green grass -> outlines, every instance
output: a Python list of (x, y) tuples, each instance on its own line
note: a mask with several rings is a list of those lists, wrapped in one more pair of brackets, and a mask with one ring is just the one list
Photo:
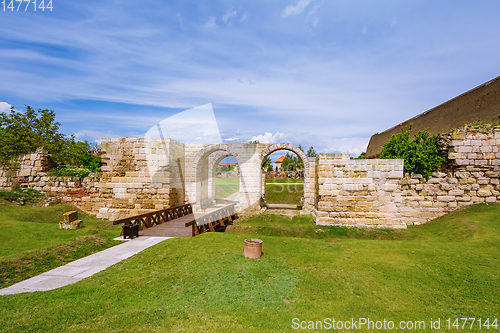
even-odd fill
[(90, 254), (119, 243), (112, 240), (120, 234), (120, 226), (112, 226), (111, 222), (99, 220), (80, 211), (78, 216), (83, 222), (83, 227), (76, 230), (59, 229), (59, 223), (63, 218), (62, 214), (75, 209), (73, 206), (62, 204), (49, 207), (41, 207), (19, 206), (0, 200), (0, 248), (0, 287), (4, 287)]
[[(266, 215), (236, 221), (230, 231), (225, 233), (208, 233), (192, 238), (180, 238), (167, 240), (78, 283), (51, 291), (4, 296), (0, 297), (0, 326), (4, 332), (40, 331), (49, 332), (96, 332), (175, 331), (198, 332), (292, 332), (292, 318), (311, 321), (333, 318), (344, 321), (362, 317), (373, 320), (408, 321), (424, 320), (427, 325), (421, 332), (444, 332), (443, 325), (446, 318), (495, 318), (500, 311), (500, 276), (498, 268), (500, 261), (500, 204), (481, 204), (445, 216), (421, 226), (412, 226), (405, 230), (364, 230), (317, 226), (307, 217), (288, 218), (283, 216)], [(243, 239), (257, 237), (263, 240), (263, 256), (256, 260), (243, 258)], [(430, 330), (428, 322), (441, 317), (441, 330)], [(377, 331), (364, 329), (358, 332)], [(480, 332), (477, 328), (468, 332)]]
[(215, 178), (215, 197), (221, 199), (227, 198), (228, 197), (232, 194), (238, 192), (239, 192), (239, 183), (240, 179), (238, 178)]
[(304, 183), (304, 179), (283, 178), (266, 178), (266, 184), (273, 183)]
[(304, 196), (304, 185), (299, 183), (281, 184), (274, 184), (266, 183), (266, 191), (265, 195), (266, 203), (271, 204), (294, 204), (298, 205), (300, 203), (300, 199)]

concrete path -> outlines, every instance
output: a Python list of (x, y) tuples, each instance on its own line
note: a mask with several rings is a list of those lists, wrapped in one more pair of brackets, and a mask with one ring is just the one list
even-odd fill
[[(0, 290), (0, 295), (5, 295), (29, 292), (51, 290), (71, 284), (90, 276), (135, 254), (166, 239), (174, 237), (139, 237), (127, 241), (122, 244), (115, 246), (94, 254), (77, 260), (60, 267), (54, 269)], [(123, 240), (121, 237), (116, 239)]]

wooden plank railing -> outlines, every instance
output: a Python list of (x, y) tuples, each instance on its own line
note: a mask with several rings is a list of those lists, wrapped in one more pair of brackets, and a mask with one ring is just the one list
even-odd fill
[(114, 221), (113, 225), (124, 223), (125, 225), (132, 224), (139, 224), (139, 230), (143, 230), (143, 228), (149, 228), (153, 226), (179, 218), (193, 213), (191, 203), (182, 205), (176, 206), (161, 210), (150, 212), (121, 219)]
[(196, 220), (188, 222), (184, 225), (187, 227), (192, 226), (192, 235), (193, 237), (200, 234), (205, 232), (209, 232), (224, 231), (228, 225), (232, 224), (234, 220), (239, 218), (237, 213), (235, 209), (236, 203), (231, 203), (215, 210), (213, 210), (202, 215), (196, 216)]

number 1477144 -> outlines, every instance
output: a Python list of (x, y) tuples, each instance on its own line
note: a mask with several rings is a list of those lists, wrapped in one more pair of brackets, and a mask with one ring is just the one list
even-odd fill
[(47, 1), (43, 0), (39, 0), (37, 3), (37, 0), (3, 0), (1, 2), (3, 11), (8, 11), (8, 10), (12, 11), (16, 10), (17, 11), (26, 11), (31, 10), (35, 11), (39, 10), (43, 11), (48, 10), (52, 11), (53, 7), (52, 4), (52, 0)]

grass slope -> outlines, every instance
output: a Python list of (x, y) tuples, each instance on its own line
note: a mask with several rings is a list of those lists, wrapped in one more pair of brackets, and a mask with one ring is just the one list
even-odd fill
[(71, 230), (59, 229), (59, 223), (63, 218), (63, 213), (76, 209), (72, 206), (64, 204), (47, 207), (18, 206), (2, 200), (0, 206), (0, 257), (0, 287), (4, 287), (72, 261), (117, 244), (119, 242), (111, 240), (119, 235), (120, 231), (119, 226), (112, 226), (111, 222), (99, 220), (80, 211), (79, 217), (83, 222), (83, 226), (77, 230)]
[[(0, 326), (4, 331), (85, 332), (117, 331), (256, 332), (291, 332), (293, 318), (310, 321), (332, 318), (339, 320), (364, 317), (372, 320), (411, 321), (423, 320), (427, 325), (423, 332), (443, 332), (443, 321), (447, 318), (493, 318), (499, 314), (500, 277), (498, 271), (500, 262), (499, 223), (500, 206), (491, 204), (474, 206), (438, 219), (422, 226), (411, 227), (407, 230), (363, 230), (317, 226), (309, 218), (265, 215), (235, 222), (233, 230), (226, 233), (208, 233), (192, 238), (167, 240), (76, 284), (50, 291), (0, 297)], [(245, 259), (243, 255), (243, 240), (250, 237), (263, 239), (263, 257), (257, 260)], [(428, 322), (441, 317), (441, 330), (430, 330)]]
[(238, 178), (215, 178), (215, 197), (220, 199), (224, 199), (230, 196), (230, 195), (239, 191), (239, 183), (240, 179)]

